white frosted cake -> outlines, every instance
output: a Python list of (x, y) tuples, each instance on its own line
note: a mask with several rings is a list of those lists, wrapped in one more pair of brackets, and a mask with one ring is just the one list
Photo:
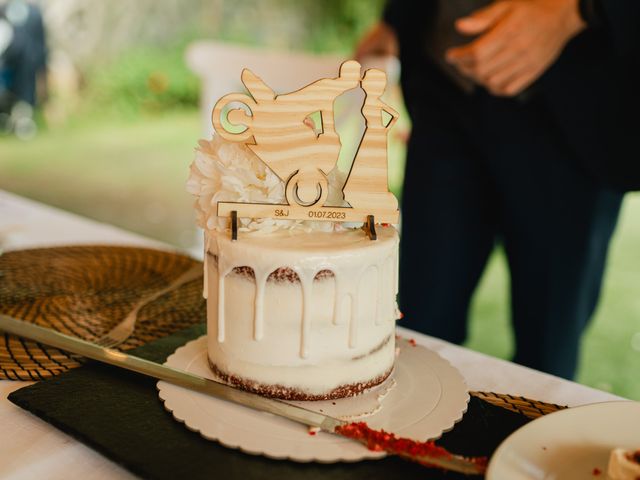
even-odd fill
[[(283, 183), (245, 145), (227, 142), (216, 136), (211, 142), (201, 141), (192, 169), (187, 189), (197, 197), (196, 207), (199, 214), (199, 224), (205, 229), (205, 281), (204, 294), (207, 298), (208, 354), (211, 367), (222, 379), (241, 388), (277, 398), (314, 400), (336, 398), (354, 395), (382, 382), (392, 371), (395, 355), (395, 335), (398, 247), (398, 232), (391, 226), (379, 226), (377, 240), (373, 241), (359, 228), (339, 223), (265, 219), (240, 219), (240, 239), (232, 242), (228, 229), (228, 219), (216, 217), (216, 204), (220, 200), (283, 203), (285, 194)], [(341, 204), (340, 174), (337, 170), (329, 175), (330, 191), (328, 203)]]

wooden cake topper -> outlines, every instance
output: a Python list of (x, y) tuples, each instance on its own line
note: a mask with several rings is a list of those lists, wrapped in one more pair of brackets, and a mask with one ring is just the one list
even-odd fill
[[(375, 222), (397, 223), (399, 215), (397, 200), (388, 189), (387, 168), (387, 134), (398, 118), (398, 113), (380, 99), (386, 87), (386, 73), (377, 69), (369, 69), (361, 79), (361, 64), (352, 60), (343, 63), (336, 78), (322, 79), (291, 93), (278, 95), (249, 69), (243, 70), (241, 78), (250, 95), (234, 93), (222, 97), (215, 105), (212, 114), (212, 123), (217, 133), (227, 140), (245, 143), (285, 184), (286, 204), (218, 202), (218, 216), (235, 218), (242, 217), (360, 222), (367, 222), (370, 236), (375, 237)], [(336, 97), (359, 86), (366, 92), (362, 111), (366, 127), (342, 191), (348, 206), (329, 206), (325, 204), (329, 192), (327, 176), (337, 163), (341, 146), (340, 139), (335, 129), (333, 109)], [(228, 130), (223, 123), (241, 130), (237, 133)]]

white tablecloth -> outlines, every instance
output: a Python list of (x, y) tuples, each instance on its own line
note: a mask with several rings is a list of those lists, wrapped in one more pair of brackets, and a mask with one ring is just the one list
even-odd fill
[[(96, 479), (133, 478), (127, 471), (53, 427), (10, 403), (6, 398), (9, 393), (28, 384), (27, 382), (0, 381), (0, 479), (67, 479), (71, 478)], [(405, 329), (400, 329), (400, 334), (434, 350), (447, 359), (462, 372), (470, 389), (514, 394), (553, 403), (573, 406), (619, 399), (619, 397), (520, 366)], [(44, 246), (72, 244), (127, 244), (167, 248), (159, 243), (128, 232), (31, 201), (0, 190), (0, 248), (7, 250)]]

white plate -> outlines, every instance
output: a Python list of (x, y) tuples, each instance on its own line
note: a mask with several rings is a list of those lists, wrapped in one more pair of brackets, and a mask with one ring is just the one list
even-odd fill
[[(402, 339), (398, 339), (399, 353), (394, 371), (383, 384), (355, 397), (330, 401), (308, 402), (292, 402), (310, 409), (336, 416), (365, 421), (374, 428), (382, 428), (402, 436), (422, 441), (437, 438), (445, 431), (450, 430), (466, 411), (469, 398), (467, 388), (460, 373), (436, 353)], [(288, 459), (302, 462), (317, 461), (322, 462), (353, 461), (383, 457), (384, 453), (370, 451), (358, 443), (327, 433), (310, 434), (306, 427), (291, 421), (224, 401), (161, 381), (158, 385), (159, 395), (168, 410), (191, 430), (199, 432), (203, 437), (252, 454), (259, 454), (278, 459)], [(201, 337), (176, 350), (167, 360), (166, 365), (210, 378), (216, 378), (208, 366), (206, 351), (206, 337)]]
[(495, 452), (490, 462), (487, 474), (487, 480), (515, 480), (554, 479), (563, 480), (607, 478), (606, 474), (609, 454), (612, 449), (618, 447), (635, 450), (640, 447), (640, 403), (628, 401), (618, 401), (593, 404), (559, 411), (539, 418), (516, 431), (505, 440)]

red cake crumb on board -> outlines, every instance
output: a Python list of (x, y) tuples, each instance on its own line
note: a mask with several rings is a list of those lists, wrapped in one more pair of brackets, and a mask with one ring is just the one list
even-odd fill
[(592, 472), (593, 476), (597, 476), (601, 475), (602, 471), (598, 468), (596, 468), (598, 467), (594, 468)]
[(408, 343), (412, 346), (417, 346), (417, 343), (415, 339), (412, 338), (408, 340)]
[[(433, 441), (421, 442), (409, 439), (396, 437), (393, 433), (372, 429), (364, 422), (353, 422), (336, 428), (336, 433), (349, 438), (357, 440), (365, 444), (369, 450), (376, 451), (384, 451), (411, 459), (425, 466), (434, 466), (420, 458), (428, 457), (447, 459), (453, 457), (451, 453), (442, 447), (436, 445)], [(488, 461), (487, 457), (472, 457), (467, 459), (483, 470), (486, 468)]]

